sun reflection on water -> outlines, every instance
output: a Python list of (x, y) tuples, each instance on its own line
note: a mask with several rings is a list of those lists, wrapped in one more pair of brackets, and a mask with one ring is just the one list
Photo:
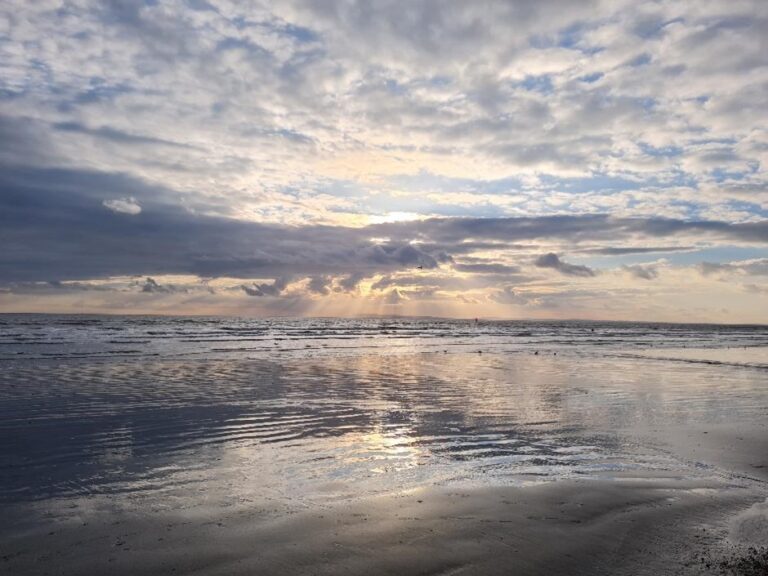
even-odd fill
[[(457, 482), (473, 484), (547, 481), (569, 477), (605, 476), (630, 471), (678, 469), (687, 465), (638, 441), (627, 431), (641, 425), (760, 420), (766, 401), (763, 372), (654, 362), (636, 358), (605, 358), (564, 355), (435, 353), (389, 356), (376, 354), (274, 362), (248, 361), (60, 363), (54, 381), (48, 381), (51, 371), (28, 363), (23, 374), (28, 387), (8, 389), (0, 435), (9, 461), (0, 468), (4, 502), (61, 502), (62, 514), (70, 514), (64, 502), (77, 502), (87, 507), (118, 502), (144, 503), (150, 507), (183, 509), (199, 506), (248, 506), (268, 502), (266, 509), (299, 509), (327, 501)], [(692, 474), (710, 473), (704, 469), (685, 469)], [(24, 444), (16, 440), (22, 428)]]

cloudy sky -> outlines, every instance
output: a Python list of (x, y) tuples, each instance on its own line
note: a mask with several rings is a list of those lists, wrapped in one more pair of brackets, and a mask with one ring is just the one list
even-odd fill
[(405, 314), (500, 318), (587, 318), (768, 323), (768, 2), (752, 1), (403, 0), (289, 0), (262, 2), (187, 0), (5, 1), (0, 8), (0, 311), (301, 315)]

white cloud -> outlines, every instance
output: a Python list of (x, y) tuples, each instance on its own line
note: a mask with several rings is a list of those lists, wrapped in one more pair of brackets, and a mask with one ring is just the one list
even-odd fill
[[(180, 0), (155, 4), (76, 2), (63, 12), (53, 3), (6, 3), (7, 34), (0, 44), (2, 89), (15, 97), (0, 102), (0, 114), (37, 121), (56, 164), (127, 173), (183, 191), (186, 206), (211, 213), (270, 221), (366, 222), (355, 215), (400, 212), (395, 199), (376, 207), (383, 175), (422, 171), (487, 180), (511, 177), (585, 178), (599, 188), (601, 175), (621, 175), (638, 181), (638, 191), (654, 191), (656, 211), (679, 210), (676, 188), (682, 183), (699, 188), (710, 185), (717, 170), (736, 175), (718, 196), (702, 195), (694, 203), (709, 208), (743, 196), (738, 183), (748, 177), (755, 206), (766, 206), (768, 131), (763, 98), (768, 79), (763, 37), (768, 33), (768, 12), (763, 2), (532, 2), (386, 1), (310, 2), (295, 0), (272, 5), (211, 2), (213, 10), (193, 10)], [(535, 198), (514, 206), (501, 195), (495, 205), (500, 213), (546, 213), (551, 204)], [(328, 195), (329, 178), (348, 178), (363, 186), (363, 194), (353, 199)], [(580, 198), (573, 197), (556, 210), (578, 212), (585, 209)], [(619, 189), (626, 214), (645, 210)], [(608, 198), (592, 198), (596, 209), (609, 207)], [(432, 194), (456, 192), (443, 185)], [(418, 213), (433, 213), (427, 205)]]
[(102, 205), (112, 211), (118, 213), (133, 215), (141, 214), (142, 208), (134, 198), (129, 197), (127, 198), (103, 200)]

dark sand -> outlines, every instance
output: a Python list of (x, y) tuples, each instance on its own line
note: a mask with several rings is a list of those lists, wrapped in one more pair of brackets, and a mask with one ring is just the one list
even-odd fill
[[(424, 489), (403, 494), (375, 497), (323, 509), (275, 517), (267, 504), (228, 513), (222, 510), (199, 511), (190, 516), (170, 516), (158, 510), (152, 515), (90, 513), (87, 523), (70, 523), (20, 531), (2, 543), (0, 571), (6, 574), (200, 574), (205, 576), (239, 574), (633, 574), (762, 574), (739, 567), (734, 561), (749, 556), (748, 547), (768, 543), (768, 507), (764, 482), (768, 479), (765, 468), (755, 468), (756, 481), (747, 487), (730, 483), (726, 474), (722, 481), (681, 479), (673, 474), (606, 480), (568, 480), (518, 487)], [(715, 455), (724, 441), (712, 433), (708, 451)], [(740, 465), (746, 469), (757, 455), (752, 454)]]

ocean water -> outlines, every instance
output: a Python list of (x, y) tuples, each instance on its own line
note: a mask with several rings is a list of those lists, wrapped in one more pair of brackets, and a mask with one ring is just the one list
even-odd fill
[(385, 318), (359, 319), (248, 319), (205, 317), (6, 315), (0, 314), (0, 359), (37, 358), (215, 358), (262, 359), (315, 357), (319, 355), (380, 354), (440, 351), (531, 351), (547, 349), (633, 351), (637, 350), (687, 348), (720, 349), (768, 346), (768, 326), (738, 326), (565, 321), (491, 321)]
[[(87, 510), (116, 508), (141, 511), (187, 511), (260, 506), (277, 514), (330, 505), (337, 501), (428, 486), (521, 484), (571, 478), (607, 478), (660, 473), (724, 479), (729, 473), (706, 463), (681, 458), (645, 429), (740, 424), (761, 426), (768, 420), (768, 327), (578, 322), (484, 322), (425, 319), (253, 319), (0, 315), (0, 508), (54, 521), (81, 518)], [(728, 477), (727, 482), (750, 482), (749, 478)]]

